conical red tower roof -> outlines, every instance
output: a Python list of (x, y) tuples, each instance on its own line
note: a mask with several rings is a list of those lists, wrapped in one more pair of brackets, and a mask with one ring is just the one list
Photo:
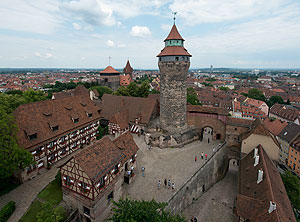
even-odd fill
[(128, 60), (126, 65), (123, 71), (125, 74), (131, 74), (133, 71), (133, 69), (130, 64), (129, 60)]
[(165, 40), (163, 41), (172, 40), (181, 40), (185, 41), (184, 40), (180, 34), (179, 33), (175, 24), (172, 26), (172, 28), (169, 34)]
[(117, 74), (121, 73), (116, 70), (111, 66), (108, 66), (102, 71), (99, 72), (105, 74), (111, 74), (109, 73), (113, 74)]

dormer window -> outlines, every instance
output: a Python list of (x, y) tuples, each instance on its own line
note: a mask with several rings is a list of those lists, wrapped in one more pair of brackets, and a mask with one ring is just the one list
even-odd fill
[(87, 113), (88, 118), (91, 118), (93, 115), (93, 113)]
[(78, 123), (79, 122), (79, 118), (72, 118), (72, 119), (74, 123)]
[(37, 137), (37, 133), (35, 133), (28, 136), (28, 137), (30, 141), (36, 139)]
[(51, 127), (51, 128), (53, 132), (58, 130), (58, 128), (59, 130), (58, 125), (54, 126)]
[(86, 103), (82, 102), (79, 103), (83, 106), (86, 106)]

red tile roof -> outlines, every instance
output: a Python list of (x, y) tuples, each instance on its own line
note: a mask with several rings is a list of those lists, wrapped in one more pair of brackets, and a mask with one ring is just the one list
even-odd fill
[(118, 124), (121, 130), (125, 129), (129, 127), (128, 122), (129, 122), (128, 117), (129, 117), (128, 110), (129, 109), (125, 109), (121, 111), (114, 114), (109, 121), (111, 123)]
[(129, 60), (128, 60), (125, 67), (123, 71), (125, 74), (131, 74), (133, 71), (133, 69), (130, 64)]
[(272, 120), (268, 118), (266, 118), (263, 122), (266, 127), (273, 135), (278, 136), (280, 133), (288, 124), (287, 122), (279, 120), (279, 119)]
[(168, 46), (164, 48), (157, 56), (157, 57), (168, 56), (173, 56), (171, 55), (177, 56), (175, 55), (180, 56), (187, 56), (191, 57), (191, 56), (184, 47), (178, 46)]
[[(91, 101), (88, 94), (70, 96), (59, 99), (51, 100), (46, 100), (27, 104), (21, 105), (14, 111), (14, 114), (19, 130), (17, 135), (19, 144), (25, 149), (29, 149), (34, 146), (57, 139), (63, 135), (90, 123), (100, 119), (100, 116), (98, 112), (98, 107), (94, 105), (93, 101)], [(32, 140), (28, 139), (27, 135), (31, 135), (37, 133), (37, 138)], [(51, 126), (57, 125), (59, 130), (52, 131)], [(71, 120), (79, 117), (79, 122), (75, 123)], [(88, 117), (87, 113), (92, 113), (92, 117)]]
[(292, 122), (296, 120), (296, 119), (300, 117), (300, 111), (298, 109), (290, 107), (290, 106), (279, 104), (274, 104), (270, 109), (270, 113)]
[[(241, 160), (239, 180), (239, 193), (237, 197), (237, 215), (250, 221), (279, 222), (296, 222), (296, 220), (288, 197), (280, 175), (276, 167), (266, 153), (261, 145), (258, 145), (258, 151), (259, 159), (258, 164), (254, 167), (254, 150)], [(270, 200), (276, 204), (276, 209), (269, 214), (268, 211), (270, 204)], [(261, 182), (257, 184), (258, 176), (258, 170), (263, 170), (263, 178)]]
[(165, 40), (163, 41), (172, 40), (184, 40), (180, 34), (179, 33), (175, 24), (172, 26), (172, 28), (169, 34)]
[(118, 74), (121, 73), (116, 70), (111, 66), (107, 66), (104, 70), (100, 71), (100, 74)]

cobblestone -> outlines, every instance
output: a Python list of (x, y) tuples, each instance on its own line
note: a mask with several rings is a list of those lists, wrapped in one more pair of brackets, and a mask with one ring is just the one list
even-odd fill
[(238, 170), (237, 166), (232, 166), (232, 159), (230, 162), (230, 166), (229, 170), (224, 179), (220, 181), (211, 188), (206, 192), (197, 200), (184, 211), (184, 214), (188, 220), (192, 217), (197, 216), (199, 222), (218, 222), (222, 221), (227, 222), (233, 222), (237, 221), (235, 215), (233, 214), (233, 210), (234, 200), (236, 196), (238, 189)]
[[(205, 159), (201, 160), (201, 152), (209, 154), (208, 156), (212, 155), (212, 148), (218, 146), (218, 142), (209, 143), (197, 141), (187, 145), (183, 148), (168, 148), (162, 149), (154, 147), (149, 151), (147, 146), (144, 141), (143, 137), (133, 136), (140, 149), (138, 152), (137, 162), (136, 177), (134, 181), (129, 185), (124, 185), (127, 195), (135, 199), (151, 200), (154, 199), (159, 202), (166, 202), (173, 194), (178, 189), (183, 185), (185, 181), (191, 177), (205, 162)], [(165, 188), (163, 184), (164, 179), (170, 179), (172, 183), (175, 182), (175, 190)], [(141, 171), (141, 166), (145, 167), (145, 175), (143, 178)], [(159, 190), (157, 185), (159, 179), (162, 184)], [(197, 156), (197, 160), (195, 163), (195, 156)]]

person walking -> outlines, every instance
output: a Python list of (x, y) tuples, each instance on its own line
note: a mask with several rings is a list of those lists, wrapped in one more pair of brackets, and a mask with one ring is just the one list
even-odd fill
[(142, 172), (142, 175), (144, 178), (145, 174), (145, 167), (143, 167), (141, 168)]
[(161, 181), (159, 180), (157, 185), (158, 187), (158, 189), (160, 189), (161, 183)]
[(172, 190), (175, 190), (175, 183), (172, 183)]
[(198, 222), (198, 219), (195, 215), (194, 220), (194, 222)]
[(213, 154), (215, 152), (215, 148), (213, 148)]
[(164, 181), (165, 189), (167, 186), (167, 179), (165, 179)]
[(201, 157), (203, 160), (204, 156), (203, 151), (201, 154)]
[(207, 160), (208, 155), (206, 153), (205, 156), (205, 160)]
[(168, 188), (169, 190), (171, 186), (171, 182), (169, 178), (168, 183)]
[(195, 163), (197, 160), (197, 156), (195, 156)]

